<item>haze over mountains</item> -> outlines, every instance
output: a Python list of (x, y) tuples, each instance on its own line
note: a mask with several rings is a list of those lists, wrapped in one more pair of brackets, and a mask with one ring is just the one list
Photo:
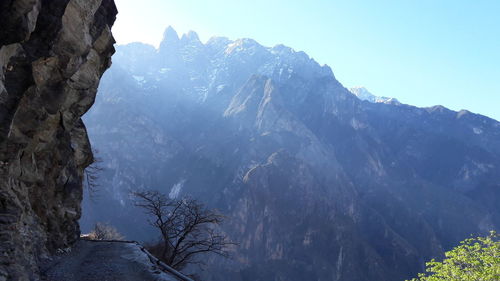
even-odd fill
[(265, 47), (250, 39), (231, 40), (216, 36), (203, 45), (194, 31), (179, 37), (172, 28), (168, 28), (159, 49), (140, 43), (118, 46), (111, 68), (103, 77), (95, 104), (85, 117), (89, 136), (105, 168), (99, 179), (101, 189), (95, 202), (88, 199), (84, 202), (82, 225), (84, 232), (95, 221), (111, 222), (130, 239), (153, 239), (155, 233), (148, 228), (141, 213), (132, 206), (128, 191), (145, 188), (158, 189), (172, 197), (193, 196), (218, 209), (229, 217), (225, 230), (239, 245), (230, 261), (211, 259), (204, 280), (341, 280), (404, 280), (423, 270), (424, 261), (437, 257), (466, 237), (496, 229), (500, 226), (500, 123), (490, 118), (465, 111), (455, 112), (440, 106), (420, 108), (398, 103), (396, 99), (376, 98), (361, 88), (348, 90), (338, 81), (329, 66), (321, 66), (303, 52), (297, 52), (286, 46)]

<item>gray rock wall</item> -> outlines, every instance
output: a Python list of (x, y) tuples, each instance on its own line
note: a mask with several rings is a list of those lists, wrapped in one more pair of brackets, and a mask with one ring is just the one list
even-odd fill
[(80, 117), (93, 105), (100, 77), (110, 65), (114, 41), (110, 29), (118, 13), (113, 0), (5, 0), (0, 3), (0, 280), (38, 280), (38, 264), (43, 257), (59, 248), (63, 248), (73, 243), (79, 235), (78, 220), (81, 214), (82, 186), (83, 171), (93, 160), (92, 154), (85, 127)]

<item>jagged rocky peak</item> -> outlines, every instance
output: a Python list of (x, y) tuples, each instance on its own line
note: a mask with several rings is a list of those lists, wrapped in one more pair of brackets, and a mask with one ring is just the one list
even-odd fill
[(459, 119), (466, 116), (468, 116), (472, 113), (470, 111), (463, 109), (457, 112), (457, 119)]
[(287, 46), (286, 46), (282, 44), (276, 44), (272, 49), (272, 51), (282, 53), (289, 53), (289, 54), (297, 52), (292, 48)]
[(272, 55), (269, 48), (263, 46), (256, 41), (252, 39), (246, 38), (241, 38), (230, 42), (225, 46), (224, 53), (225, 56), (241, 61), (241, 59), (246, 60), (251, 57), (256, 63), (271, 62)]
[(167, 64), (174, 64), (181, 63), (177, 60), (186, 56), (191, 56), (200, 52), (203, 52), (205, 46), (200, 40), (198, 35), (195, 31), (190, 31), (186, 33), (179, 37), (178, 33), (174, 29), (172, 26), (168, 26), (164, 33), (163, 39), (161, 43), (160, 42), (159, 52), (165, 59), (166, 57)]
[(233, 41), (227, 45), (226, 53), (231, 53), (235, 51), (239, 51), (251, 48), (263, 48), (263, 46), (261, 45), (256, 41), (252, 39), (248, 38), (243, 38)]
[(181, 41), (190, 42), (201, 42), (198, 35), (195, 31), (190, 30), (188, 33), (182, 35)]
[(164, 32), (162, 42), (169, 43), (173, 42), (174, 43), (179, 41), (180, 40), (178, 34), (172, 26), (168, 26)]
[(94, 160), (86, 130), (81, 117), (93, 104), (101, 75), (110, 66), (114, 40), (110, 31), (117, 13), (113, 0), (91, 1), (72, 0), (58, 1), (26, 0), (1, 1), (0, 8), (0, 235), (0, 280), (39, 280), (38, 264), (43, 257), (59, 248), (65, 248), (74, 243), (79, 236), (79, 219), (81, 215), (82, 186), (83, 170)]
[(428, 112), (433, 113), (450, 114), (455, 114), (455, 112), (441, 105), (436, 105), (434, 106), (433, 106), (425, 108)]
[(296, 50), (292, 48), (282, 44), (277, 44), (279, 45), (276, 45), (270, 49), (271, 53), (282, 56), (288, 57), (292, 56), (296, 58), (297, 59), (304, 61), (311, 61), (315, 62), (314, 59), (310, 58), (305, 52), (301, 51), (296, 51)]
[(357, 86), (350, 88), (349, 91), (360, 99), (362, 100), (366, 100), (370, 101), (374, 100), (375, 96), (368, 91), (365, 87), (361, 86)]
[(159, 52), (164, 55), (170, 56), (170, 54), (178, 48), (180, 44), (180, 39), (177, 32), (175, 31), (173, 27), (169, 26), (168, 26), (164, 32), (162, 41), (161, 42), (159, 48)]
[(397, 105), (401, 103), (395, 98), (386, 97), (382, 96), (375, 96), (364, 87), (360, 86), (356, 86), (351, 88), (350, 87), (349, 91), (361, 100), (367, 101), (373, 103), (380, 103), (393, 104)]
[[(191, 31), (178, 38), (177, 34), (172, 27), (168, 27), (165, 32), (164, 40), (161, 42), (159, 50), (155, 51), (151, 46), (141, 44), (121, 46), (117, 47), (120, 51), (115, 57), (124, 72), (130, 75), (144, 77), (138, 83), (141, 88), (154, 88), (167, 81), (175, 85), (182, 79), (187, 79), (195, 83), (191, 86), (196, 87), (196, 91), (188, 93), (201, 102), (209, 101), (216, 96), (222, 96), (228, 104), (231, 99), (228, 90), (241, 86), (239, 82), (245, 82), (253, 74), (266, 76), (278, 83), (286, 81), (295, 77), (302, 77), (304, 81), (315, 78), (327, 79), (335, 79), (332, 70), (326, 65), (322, 66), (304, 52), (296, 51), (289, 47), (282, 45), (277, 45), (271, 48), (262, 45), (253, 39), (245, 38), (233, 40), (223, 37), (212, 37), (205, 43), (201, 42), (197, 34)], [(171, 69), (180, 69), (174, 73), (177, 78), (173, 79)], [(222, 102), (218, 102), (219, 106), (227, 107)]]

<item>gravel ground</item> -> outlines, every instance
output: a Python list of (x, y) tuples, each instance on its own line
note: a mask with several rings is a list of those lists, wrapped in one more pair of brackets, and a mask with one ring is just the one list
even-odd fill
[(145, 253), (141, 251), (139, 246), (133, 243), (113, 242), (96, 242), (79, 240), (70, 252), (59, 255), (53, 258), (43, 269), (44, 275), (44, 280), (51, 281), (130, 281), (142, 280), (149, 281), (179, 281), (176, 278), (158, 269), (149, 259)]

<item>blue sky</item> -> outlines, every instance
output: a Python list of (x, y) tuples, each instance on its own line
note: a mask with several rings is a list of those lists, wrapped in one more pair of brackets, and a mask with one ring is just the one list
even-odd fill
[(246, 37), (255, 39), (267, 47), (282, 43), (295, 49), (304, 51), (320, 63), (329, 65), (339, 81), (347, 87), (364, 86), (375, 95), (395, 97), (404, 103), (420, 106), (429, 106), (440, 104), (455, 110), (466, 109), (500, 120), (500, 0), (352, 0), (303, 0), (245, 0), (115, 0), (119, 13), (113, 31), (118, 44), (140, 41), (158, 46), (165, 28), (170, 24), (180, 33), (195, 30), (203, 41), (215, 35), (234, 39)]

